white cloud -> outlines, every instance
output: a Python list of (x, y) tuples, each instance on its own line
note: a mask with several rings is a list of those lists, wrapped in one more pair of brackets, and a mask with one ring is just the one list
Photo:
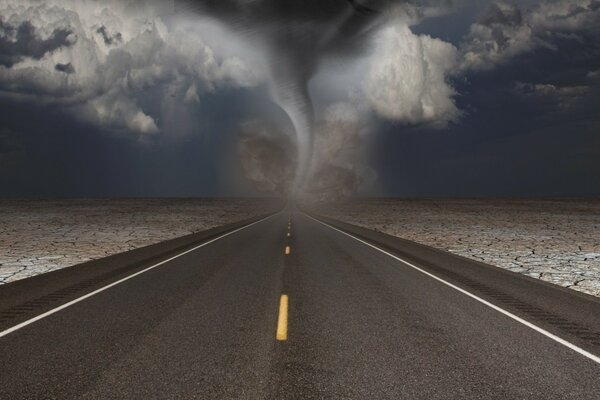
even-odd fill
[(453, 97), (456, 93), (447, 81), (447, 77), (457, 65), (457, 49), (449, 43), (424, 35), (415, 35), (405, 23), (395, 21), (383, 29), (377, 39), (377, 47), (371, 62), (364, 87), (365, 94), (374, 111), (384, 118), (411, 123), (438, 123), (443, 124), (457, 119), (460, 113), (453, 101)]
[(462, 70), (483, 70), (490, 69), (515, 57), (539, 47), (555, 48), (552, 39), (553, 35), (560, 35), (578, 40), (577, 33), (582, 31), (600, 28), (600, 2), (596, 0), (556, 0), (554, 1), (545, 1), (523, 12), (517, 5), (501, 2), (493, 3), (480, 21), (472, 25), (469, 33), (461, 47), (463, 58), (461, 65)]
[(86, 115), (88, 120), (102, 126), (118, 129), (126, 129), (132, 132), (143, 134), (151, 134), (158, 133), (159, 130), (154, 119), (140, 110), (136, 103), (131, 100), (127, 97), (119, 94), (107, 94), (91, 100), (83, 107), (82, 112)]
[(0, 0), (0, 38), (14, 41), (15, 29), (24, 24), (32, 25), (38, 44), (53, 37), (57, 31), (69, 31), (68, 45), (41, 48), (39, 57), (32, 57), (27, 54), (13, 56), (14, 65), (0, 66), (0, 95), (19, 99), (64, 105), (78, 117), (99, 125), (139, 134), (153, 134), (159, 131), (160, 115), (150, 115), (141, 108), (138, 100), (145, 90), (161, 86), (166, 94), (161, 101), (175, 101), (183, 104), (197, 102), (202, 91), (212, 91), (218, 86), (255, 86), (261, 82), (261, 76), (256, 73), (239, 58), (220, 58), (202, 39), (200, 35), (192, 30), (168, 26), (158, 14), (165, 11), (164, 2), (157, 1), (77, 0)]

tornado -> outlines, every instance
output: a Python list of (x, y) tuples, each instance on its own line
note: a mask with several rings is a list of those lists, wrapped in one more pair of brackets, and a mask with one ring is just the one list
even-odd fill
[(296, 173), (292, 189), (292, 194), (297, 195), (301, 191), (306, 179), (309, 166), (311, 162), (313, 147), (313, 137), (314, 115), (312, 103), (307, 93), (306, 88), (302, 88), (301, 83), (287, 84), (282, 85), (275, 82), (276, 87), (274, 95), (277, 102), (286, 113), (290, 119), (296, 133), (297, 157), (298, 160), (296, 169)]
[(175, 0), (176, 12), (188, 14), (192, 13), (209, 18), (222, 24), (245, 40), (255, 44), (260, 51), (264, 51), (270, 70), (270, 89), (273, 99), (287, 114), (295, 130), (298, 155), (292, 194), (297, 196), (305, 185), (313, 152), (314, 139), (315, 111), (309, 91), (309, 81), (317, 71), (322, 60), (328, 57), (353, 57), (363, 52), (385, 6), (389, 3), (400, 3), (393, 0), (252, 0)]
[[(297, 161), (295, 178), (291, 190), (292, 195), (299, 194), (306, 179), (312, 156), (313, 149), (314, 109), (308, 87), (308, 82), (312, 72), (304, 63), (292, 63), (297, 57), (287, 55), (273, 57), (271, 67), (271, 90), (274, 101), (285, 111), (291, 122), (296, 135)], [(299, 71), (299, 66), (306, 69)]]

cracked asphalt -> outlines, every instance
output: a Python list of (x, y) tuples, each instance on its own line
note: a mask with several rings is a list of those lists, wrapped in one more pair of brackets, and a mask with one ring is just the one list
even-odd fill
[[(13, 399), (360, 399), (597, 399), (600, 392), (600, 365), (589, 358), (393, 258), (299, 213), (292, 214), (291, 238), (287, 238), (288, 213), (280, 214), (201, 247), (0, 338), (0, 398)], [(441, 277), (500, 306), (589, 352), (600, 353), (600, 302), (596, 298), (394, 238), (349, 227), (364, 234), (364, 240), (381, 240), (382, 245)], [(0, 286), (0, 309), (10, 301), (8, 292), (38, 296), (46, 289), (49, 276), (44, 275)], [(289, 296), (288, 336), (286, 341), (275, 340), (280, 295)], [(288, 256), (283, 252), (286, 244), (292, 249)], [(71, 276), (78, 274), (78, 267), (73, 267)]]

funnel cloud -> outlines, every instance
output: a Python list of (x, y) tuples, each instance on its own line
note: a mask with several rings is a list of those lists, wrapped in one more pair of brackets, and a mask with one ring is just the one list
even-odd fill
[(287, 2), (276, 0), (249, 1), (231, 0), (181, 0), (176, 3), (176, 10), (192, 11), (211, 17), (224, 24), (234, 31), (249, 37), (265, 49), (270, 70), (270, 86), (274, 100), (287, 114), (296, 132), (298, 159), (293, 191), (297, 193), (304, 185), (311, 162), (314, 140), (315, 112), (308, 85), (323, 59), (329, 57), (344, 57), (360, 53), (369, 39), (377, 22), (388, 2), (381, 0), (362, 1), (354, 0), (314, 0)]

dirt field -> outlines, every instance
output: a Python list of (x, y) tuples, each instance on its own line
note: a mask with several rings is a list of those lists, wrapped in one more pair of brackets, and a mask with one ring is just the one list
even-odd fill
[(0, 200), (0, 284), (5, 283), (143, 246), (221, 225), (245, 219), (279, 209), (282, 204), (276, 201), (231, 199), (223, 200), (182, 199), (78, 200)]
[(600, 296), (600, 200), (588, 201), (567, 200), (562, 201), (452, 200), (368, 200), (312, 206), (313, 210), (321, 214), (435, 247), (590, 294)]

